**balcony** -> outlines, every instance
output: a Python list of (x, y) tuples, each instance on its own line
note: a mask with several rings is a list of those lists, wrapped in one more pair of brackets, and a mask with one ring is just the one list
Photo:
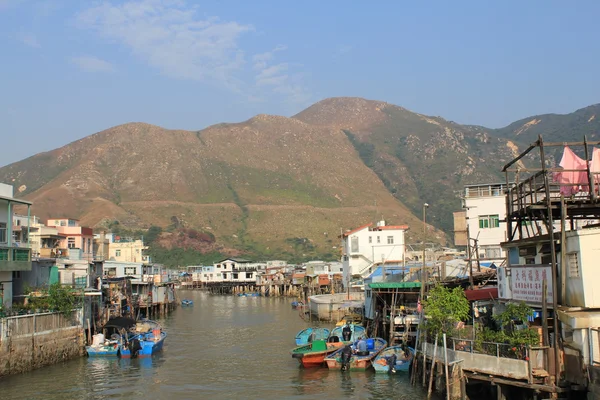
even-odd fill
[(0, 271), (31, 271), (32, 267), (31, 258), (31, 249), (27, 248), (13, 247), (0, 247)]
[(41, 248), (40, 251), (40, 257), (43, 258), (67, 258), (69, 257), (69, 253), (68, 249), (60, 248)]

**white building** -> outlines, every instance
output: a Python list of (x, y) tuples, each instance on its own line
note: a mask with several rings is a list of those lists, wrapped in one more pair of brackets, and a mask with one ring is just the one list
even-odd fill
[(228, 258), (220, 261), (214, 264), (214, 269), (213, 273), (215, 277), (214, 282), (232, 282), (247, 283), (256, 282), (257, 267), (247, 260), (231, 258)]
[[(22, 271), (31, 271), (32, 267), (31, 256), (31, 250), (28, 242), (23, 242), (19, 243), (15, 242), (13, 233), (14, 229), (13, 224), (14, 206), (27, 206), (28, 214), (32, 203), (24, 200), (20, 200), (13, 197), (13, 186), (0, 183), (0, 309), (7, 309), (12, 307), (12, 286), (13, 276), (19, 276)], [(28, 230), (29, 221), (23, 233)]]
[(375, 227), (370, 223), (349, 231), (342, 235), (342, 251), (343, 279), (344, 285), (348, 284), (353, 276), (361, 276), (368, 272), (370, 267), (375, 264), (396, 263), (404, 263), (405, 259), (405, 233), (408, 229), (408, 225), (392, 226), (386, 226), (384, 221), (379, 221)]
[[(467, 185), (464, 190), (463, 197), (463, 211), (454, 213), (455, 244), (459, 246), (475, 245), (473, 238), (477, 240), (478, 251), (480, 260), (489, 260), (501, 262), (505, 257), (505, 253), (499, 243), (506, 241), (506, 222), (500, 222), (506, 220), (506, 211), (505, 184), (483, 184), (479, 185)], [(477, 254), (471, 256), (476, 259)]]
[(161, 265), (147, 265), (141, 262), (130, 262), (108, 261), (104, 261), (103, 268), (104, 277), (110, 278), (131, 277), (133, 282), (153, 282), (158, 283), (167, 281), (167, 272)]

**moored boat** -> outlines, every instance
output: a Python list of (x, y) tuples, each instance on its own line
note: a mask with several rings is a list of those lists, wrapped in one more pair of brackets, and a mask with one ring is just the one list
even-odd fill
[(373, 366), (376, 372), (381, 373), (385, 373), (389, 372), (393, 373), (400, 372), (408, 372), (414, 357), (415, 350), (410, 347), (400, 345), (398, 346), (392, 346), (381, 351), (373, 361)]
[(326, 356), (334, 352), (344, 345), (344, 343), (339, 341), (335, 342), (329, 342), (325, 340), (316, 340), (309, 344), (297, 347), (291, 351), (292, 357), (297, 359), (303, 367), (307, 368), (323, 366), (324, 360)]
[(329, 337), (337, 336), (340, 341), (344, 341), (343, 334), (343, 330), (345, 326), (349, 327), (351, 332), (351, 336), (347, 342), (353, 342), (358, 340), (362, 338), (366, 338), (366, 330), (364, 326), (352, 324), (349, 324), (344, 326), (336, 326), (330, 333)]
[(181, 301), (181, 305), (184, 306), (193, 306), (193, 300), (188, 299), (184, 299)]
[(122, 358), (148, 357), (157, 352), (162, 350), (167, 334), (163, 331), (161, 326), (156, 322), (148, 320), (145, 320), (136, 324), (135, 331), (128, 337), (126, 342), (122, 344), (120, 353)]
[(92, 345), (86, 346), (86, 351), (89, 357), (117, 357), (120, 351), (121, 343), (120, 337), (117, 339), (106, 340), (104, 335), (100, 333), (93, 336), (93, 341)]
[(386, 340), (379, 338), (373, 338), (371, 339), (363, 339), (366, 343), (366, 350), (364, 352), (358, 352), (355, 350), (350, 353), (348, 360), (344, 360), (343, 356), (347, 351), (346, 346), (350, 346), (354, 349), (360, 348), (359, 344), (360, 340), (350, 345), (344, 346), (327, 356), (324, 361), (326, 362), (329, 369), (336, 370), (341, 370), (345, 363), (350, 371), (364, 371), (372, 365), (372, 360), (388, 345)]
[(296, 345), (300, 346), (308, 344), (313, 341), (319, 340), (323, 340), (327, 339), (330, 335), (330, 330), (326, 328), (314, 327), (309, 327), (298, 332), (295, 338)]

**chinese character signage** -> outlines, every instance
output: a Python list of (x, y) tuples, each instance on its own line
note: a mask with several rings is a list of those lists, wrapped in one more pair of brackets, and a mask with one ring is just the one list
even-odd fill
[(510, 286), (512, 294), (511, 299), (518, 301), (523, 301), (527, 303), (532, 303), (538, 305), (542, 305), (543, 282), (545, 278), (547, 285), (547, 302), (549, 307), (552, 307), (552, 297), (553, 299), (551, 265), (527, 265), (525, 266), (511, 266)]

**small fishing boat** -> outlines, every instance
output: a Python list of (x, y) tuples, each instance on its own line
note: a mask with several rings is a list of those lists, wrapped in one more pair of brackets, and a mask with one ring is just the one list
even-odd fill
[(86, 351), (89, 357), (117, 357), (119, 354), (121, 343), (120, 337), (118, 334), (116, 338), (108, 340), (105, 337), (103, 333), (99, 333), (94, 335), (92, 345), (86, 347)]
[(295, 340), (297, 346), (305, 345), (316, 340), (323, 340), (327, 339), (330, 335), (330, 330), (325, 328), (314, 327), (310, 327), (302, 330), (296, 335)]
[(181, 305), (184, 306), (193, 306), (193, 300), (188, 299), (184, 299), (181, 301)]
[(325, 340), (317, 340), (306, 345), (297, 347), (291, 351), (292, 357), (297, 359), (303, 367), (307, 368), (323, 366), (325, 357), (337, 350), (345, 344), (341, 341), (333, 342), (329, 342)]
[[(366, 341), (366, 349), (365, 353), (353, 351), (347, 361), (347, 368), (351, 371), (364, 371), (372, 365), (372, 360), (388, 345), (386, 340), (379, 338), (372, 338), (370, 339), (360, 339)], [(324, 361), (326, 362), (329, 369), (336, 370), (341, 370), (344, 364), (343, 355), (346, 345), (327, 356)], [(350, 345), (353, 349), (359, 348), (359, 340)]]
[(405, 372), (409, 371), (412, 362), (414, 358), (415, 351), (413, 348), (400, 345), (386, 348), (374, 359), (373, 366), (376, 372), (381, 373), (388, 373)]
[(127, 337), (126, 341), (122, 344), (120, 354), (122, 358), (148, 357), (157, 352), (162, 350), (167, 334), (163, 331), (161, 326), (156, 321), (145, 320), (144, 321), (137, 323), (134, 331)]
[(303, 302), (299, 301), (295, 301), (291, 302), (291, 305), (293, 309), (299, 308), (298, 307), (303, 305)]
[[(366, 338), (366, 330), (364, 326), (352, 324), (348, 324), (351, 330), (351, 336), (349, 342), (353, 342), (358, 340), (362, 338)], [(337, 336), (340, 341), (344, 341), (343, 338), (343, 330), (344, 326), (336, 326), (330, 333), (329, 337)]]

